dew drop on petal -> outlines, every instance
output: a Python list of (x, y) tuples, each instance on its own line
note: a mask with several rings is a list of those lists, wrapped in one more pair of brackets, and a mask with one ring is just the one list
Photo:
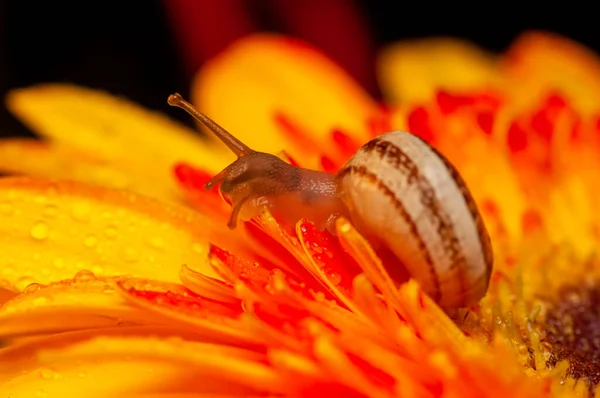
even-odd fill
[(93, 272), (84, 269), (76, 273), (76, 274), (73, 279), (78, 282), (82, 282), (89, 281), (97, 279), (96, 278)]
[(95, 235), (89, 234), (84, 240), (84, 246), (88, 248), (92, 248), (96, 246), (98, 243), (98, 239)]
[(56, 216), (58, 213), (58, 208), (56, 205), (50, 204), (46, 206), (44, 210), (44, 215), (47, 217), (51, 218), (56, 217)]
[(104, 232), (106, 237), (109, 239), (115, 239), (117, 235), (117, 231), (115, 227), (114, 226), (110, 226), (106, 228)]
[(46, 391), (41, 389), (37, 390), (36, 389), (35, 396), (37, 398), (45, 398), (47, 395)]
[(315, 292), (314, 292), (313, 296), (314, 300), (318, 302), (322, 302), (326, 301), (326, 297), (324, 293), (319, 291)]
[(54, 370), (47, 368), (43, 368), (40, 372), (41, 376), (45, 379), (49, 379), (47, 380), (54, 379), (56, 376), (56, 374)]
[(339, 273), (332, 271), (330, 271), (326, 273), (328, 280), (334, 285), (338, 285), (341, 281), (341, 276)]
[(269, 282), (265, 284), (264, 287), (265, 290), (268, 294), (273, 295), (276, 293), (276, 290), (272, 282)]
[(60, 269), (64, 268), (65, 264), (64, 260), (61, 258), (55, 258), (53, 261), (53, 266), (58, 269)]
[(91, 212), (91, 208), (89, 204), (84, 202), (78, 202), (74, 203), (71, 209), (71, 217), (76, 220), (79, 221), (87, 221), (89, 218)]
[(41, 241), (47, 239), (49, 235), (50, 230), (48, 226), (45, 222), (39, 221), (41, 222), (36, 222), (32, 227), (30, 231), (30, 234), (33, 239)]
[(139, 254), (136, 250), (132, 248), (127, 248), (129, 249), (125, 249), (123, 253), (123, 257), (124, 261), (131, 263), (133, 262), (137, 262), (139, 258)]
[(147, 241), (148, 245), (153, 248), (157, 249), (161, 249), (165, 247), (164, 242), (160, 237), (156, 236), (154, 237), (150, 237)]
[(195, 253), (199, 254), (203, 254), (205, 253), (205, 249), (203, 245), (197, 242), (194, 242), (192, 245), (192, 249)]
[(96, 265), (92, 266), (92, 272), (95, 274), (99, 274), (103, 272), (105, 270), (99, 265)]
[(21, 291), (22, 291), (28, 286), (34, 283), (36, 283), (34, 279), (29, 276), (25, 276), (20, 278), (15, 282), (15, 287)]
[(519, 354), (523, 355), (527, 355), (528, 353), (528, 349), (527, 345), (523, 344), (521, 344), (520, 346), (519, 344), (518, 350)]
[(26, 294), (35, 292), (41, 289), (41, 285), (37, 283), (32, 283), (28, 285), (23, 289), (23, 293), (25, 293)]

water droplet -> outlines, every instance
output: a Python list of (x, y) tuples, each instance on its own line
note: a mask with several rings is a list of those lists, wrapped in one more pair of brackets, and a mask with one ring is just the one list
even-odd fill
[(99, 265), (96, 265), (92, 266), (92, 272), (95, 274), (101, 274), (103, 272), (103, 268)]
[(47, 239), (50, 231), (48, 225), (44, 222), (39, 222), (35, 223), (32, 227), (30, 231), (31, 236), (33, 239), (41, 241)]
[(87, 376), (87, 372), (82, 370), (82, 372), (81, 370), (78, 374), (78, 377), (83, 378), (85, 378)]
[(153, 248), (160, 249), (164, 248), (164, 242), (161, 237), (155, 236), (157, 237), (152, 237), (147, 240), (148, 245)]
[(131, 248), (127, 248), (123, 253), (123, 257), (126, 262), (134, 262), (138, 261), (139, 257), (138, 253), (135, 249)]
[(324, 293), (319, 291), (315, 292), (314, 291), (313, 296), (314, 300), (318, 302), (323, 302), (327, 300)]
[(528, 347), (524, 344), (522, 344), (518, 346), (518, 350), (519, 354), (523, 355), (527, 355), (528, 353)]
[(56, 258), (53, 260), (53, 264), (57, 269), (61, 269), (63, 268), (65, 264), (63, 259), (61, 258)]
[(269, 282), (265, 284), (264, 287), (265, 290), (268, 294), (273, 295), (276, 293), (276, 290), (274, 286), (271, 282)]
[(115, 239), (117, 235), (117, 231), (115, 227), (111, 226), (110, 226), (105, 229), (105, 236), (109, 239)]
[(45, 398), (47, 395), (46, 391), (41, 389), (37, 390), (36, 389), (35, 396), (37, 398)]
[(94, 235), (89, 234), (84, 240), (84, 246), (88, 248), (92, 248), (96, 246), (98, 243), (98, 238)]
[(206, 253), (205, 252), (205, 247), (201, 243), (195, 242), (192, 245), (192, 249), (195, 253), (200, 254)]
[(94, 280), (96, 279), (94, 273), (88, 270), (82, 270), (77, 272), (73, 279), (78, 282), (82, 282)]
[(47, 368), (43, 368), (45, 369), (41, 369), (40, 373), (43, 378), (48, 380), (52, 379), (56, 377), (56, 374), (54, 370)]
[(41, 289), (42, 286), (40, 284), (36, 283), (32, 283), (28, 285), (23, 289), (23, 293), (28, 294), (35, 292)]
[(14, 212), (14, 208), (12, 204), (8, 203), (0, 203), (0, 214), (5, 215), (10, 215)]
[(326, 275), (330, 282), (334, 285), (338, 285), (341, 281), (341, 275), (338, 273), (333, 271), (329, 271)]
[(47, 217), (51, 218), (55, 217), (58, 213), (58, 207), (55, 205), (50, 204), (46, 206), (44, 210), (44, 215)]
[(31, 284), (36, 283), (35, 279), (29, 276), (25, 276), (20, 278), (15, 282), (15, 287), (20, 290), (22, 291), (28, 286)]
[(91, 211), (91, 206), (87, 203), (82, 201), (78, 201), (73, 204), (71, 208), (71, 215), (75, 220), (80, 221), (87, 221), (90, 215)]
[(323, 252), (323, 248), (320, 246), (319, 246), (315, 243), (312, 248), (314, 252), (318, 254), (322, 254)]

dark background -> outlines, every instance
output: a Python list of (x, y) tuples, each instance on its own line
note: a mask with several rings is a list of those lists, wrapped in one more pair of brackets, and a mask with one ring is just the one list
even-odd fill
[[(185, 95), (189, 92), (189, 77), (185, 72), (165, 10), (164, 1), (50, 1), (0, 0), (0, 95), (4, 96), (6, 90), (43, 82), (70, 82), (101, 89), (125, 96), (151, 109), (158, 109), (188, 124), (190, 120), (183, 113), (170, 110), (165, 103), (167, 96), (175, 90)], [(478, 2), (473, 6), (461, 6), (456, 3), (440, 6), (430, 2), (372, 1), (358, 1), (376, 45), (407, 38), (442, 35), (450, 35), (465, 38), (491, 50), (502, 51), (522, 32), (529, 29), (540, 29), (560, 33), (598, 50), (600, 46), (600, 36), (593, 5), (583, 8), (574, 3), (546, 3), (542, 6), (517, 3)], [(0, 112), (0, 136), (30, 134), (1, 107)], [(256, 17), (263, 19), (265, 28), (272, 31), (279, 31), (278, 22), (263, 14)], [(590, 17), (590, 23), (585, 22), (585, 17)]]

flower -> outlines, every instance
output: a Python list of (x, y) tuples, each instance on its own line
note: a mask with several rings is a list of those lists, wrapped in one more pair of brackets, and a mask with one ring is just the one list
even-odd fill
[(594, 54), (567, 39), (535, 31), (518, 39), (505, 55), (495, 57), (458, 40), (444, 39), (399, 43), (382, 52), (378, 72), (391, 104), (380, 107), (321, 52), (288, 37), (257, 35), (241, 39), (201, 70), (193, 86), (194, 101), (202, 110), (255, 149), (275, 153), (305, 167), (335, 171), (366, 139), (392, 129), (407, 129), (432, 143), (457, 166), (478, 202), (493, 239), (496, 262), (489, 294), (477, 305), (448, 317), (411, 279), (397, 289), (365, 239), (344, 219), (337, 223), (337, 237), (318, 230), (306, 219), (289, 231), (266, 212), (232, 232), (225, 227), (229, 209), (216, 193), (203, 191), (202, 185), (234, 157), (213, 139), (204, 140), (165, 117), (108, 94), (66, 85), (47, 85), (16, 90), (6, 99), (10, 109), (45, 140), (0, 140), (0, 170), (25, 176), (0, 179), (0, 224), (3, 255), (0, 318), (0, 391), (9, 396), (129, 395), (174, 397), (189, 394), (255, 395), (432, 396), (567, 396), (593, 391), (597, 373), (597, 263), (598, 221), (594, 209), (598, 140), (598, 60)]

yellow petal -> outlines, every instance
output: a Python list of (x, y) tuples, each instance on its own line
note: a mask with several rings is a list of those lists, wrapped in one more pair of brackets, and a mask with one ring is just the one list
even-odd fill
[(129, 167), (136, 164), (125, 165), (112, 163), (92, 154), (88, 154), (59, 145), (32, 139), (11, 139), (0, 140), (0, 171), (8, 174), (25, 175), (34, 177), (64, 179), (92, 183), (110, 188), (127, 189), (157, 198), (174, 199), (179, 190), (176, 186), (174, 179), (169, 183), (155, 184), (156, 176), (150, 176), (148, 169)]
[(284, 37), (268, 35), (254, 35), (242, 39), (231, 46), (201, 69), (193, 85), (193, 100), (200, 109), (251, 147), (264, 152), (277, 153), (284, 149), (294, 157), (303, 152), (296, 142), (283, 134), (275, 119), (276, 113), (281, 112), (302, 127), (304, 137), (322, 145), (330, 142), (331, 129), (341, 128), (358, 137), (366, 137), (366, 119), (376, 111), (375, 104), (364, 91), (338, 66), (325, 56), (306, 44)]
[(61, 341), (45, 347), (38, 343), (37, 349), (18, 348), (12, 352), (11, 366), (0, 367), (0, 390), (5, 396), (20, 397), (43, 396), (48, 398), (57, 397), (80, 396), (92, 397), (121, 396), (130, 393), (173, 393), (196, 392), (232, 393), (243, 394), (258, 390), (280, 392), (285, 390), (276, 373), (266, 365), (260, 363), (264, 355), (242, 349), (183, 340), (170, 336), (164, 332), (149, 332), (159, 337), (124, 336), (112, 335), (86, 339), (79, 335), (70, 341)]
[(3, 254), (0, 260), (0, 276), (21, 289), (33, 282), (45, 284), (52, 281), (70, 278), (82, 269), (91, 271), (100, 276), (126, 274), (168, 281), (177, 282), (180, 265), (186, 264), (211, 276), (217, 276), (208, 265), (206, 258), (209, 223), (198, 214), (181, 207), (167, 205), (130, 193), (83, 185), (78, 183), (41, 181), (24, 178), (2, 178), (0, 182), (0, 247)]
[(394, 103), (402, 102), (411, 104), (431, 101), (439, 89), (462, 91), (475, 90), (479, 91), (496, 86), (501, 82), (494, 57), (468, 42), (457, 39), (447, 38), (435, 38), (404, 41), (390, 45), (382, 51), (377, 62), (379, 80), (383, 91), (387, 98)]
[(526, 102), (535, 101), (549, 90), (557, 90), (563, 92), (577, 110), (586, 113), (596, 112), (600, 98), (600, 58), (589, 49), (582, 45), (563, 37), (549, 33), (533, 31), (523, 35), (516, 40), (510, 48), (506, 55), (506, 59), (503, 65), (506, 71), (515, 82), (507, 87), (514, 87), (513, 91)]
[(19, 338), (23, 336), (65, 332), (66, 331), (93, 328), (103, 328), (120, 325), (137, 324), (160, 324), (160, 317), (130, 305), (121, 296), (115, 292), (115, 284), (120, 278), (99, 279), (89, 272), (81, 271), (74, 279), (51, 284), (47, 286), (31, 285), (22, 294), (3, 304), (0, 308), (0, 340)]
[[(58, 348), (81, 341), (90, 339), (100, 334), (97, 329), (87, 329), (34, 337), (9, 345), (0, 351), (0, 375), (4, 375), (10, 373), (15, 373), (22, 364), (30, 363), (35, 360), (34, 355), (41, 349)], [(110, 327), (104, 328), (101, 332), (102, 336), (146, 336), (163, 337), (178, 336), (187, 340), (194, 341), (204, 341), (201, 335), (190, 329), (184, 329), (177, 326), (165, 326), (149, 325), (147, 326), (126, 326)]]
[[(193, 163), (211, 171), (217, 171), (219, 161), (226, 152), (220, 148), (210, 147), (191, 130), (159, 113), (151, 112), (129, 101), (103, 92), (70, 85), (58, 84), (46, 84), (11, 91), (7, 97), (7, 107), (32, 130), (57, 145), (82, 152), (110, 165), (108, 169), (123, 176), (112, 176), (118, 182), (124, 178), (128, 180), (127, 187), (145, 188), (160, 187), (164, 192), (162, 197), (171, 199), (179, 197), (172, 173), (173, 166), (179, 162)], [(88, 181), (97, 182), (93, 174)], [(165, 110), (169, 107), (165, 95)], [(85, 178), (85, 173), (78, 176)]]

